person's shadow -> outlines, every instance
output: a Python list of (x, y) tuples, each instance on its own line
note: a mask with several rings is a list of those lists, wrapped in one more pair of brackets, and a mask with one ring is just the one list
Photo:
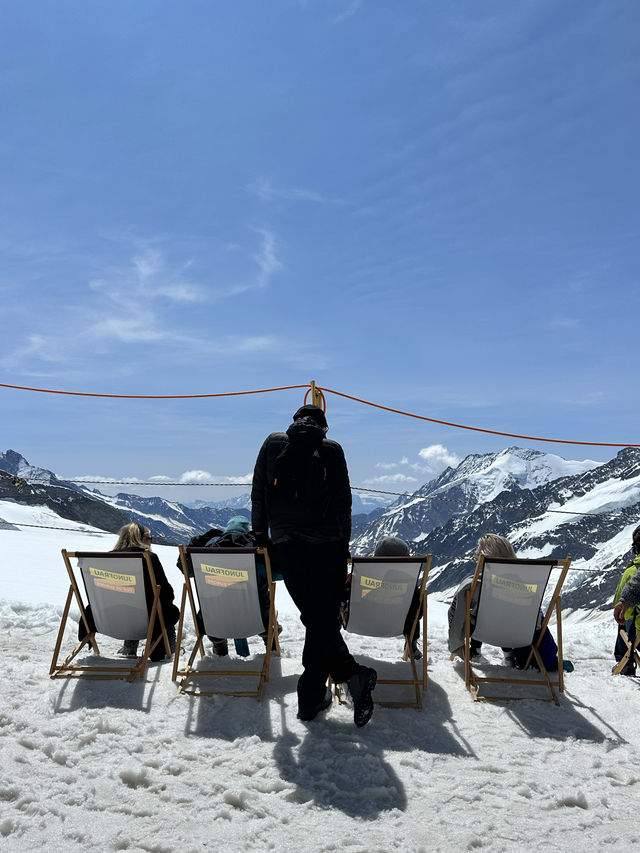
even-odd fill
[[(312, 721), (302, 739), (286, 729), (283, 715), (283, 734), (276, 742), (273, 753), (281, 778), (295, 785), (295, 790), (287, 796), (291, 800), (301, 803), (312, 801), (319, 806), (338, 809), (353, 817), (374, 818), (384, 811), (395, 809), (406, 810), (407, 799), (404, 787), (392, 767), (384, 760), (382, 749), (370, 742), (349, 724), (335, 722), (329, 718)], [(353, 786), (356, 778), (361, 784)]]
[[(384, 811), (407, 808), (407, 795), (401, 780), (384, 755), (392, 750), (409, 755), (413, 752), (475, 757), (473, 750), (456, 729), (447, 696), (442, 688), (430, 678), (428, 691), (423, 696), (424, 706), (421, 712), (410, 708), (394, 709), (375, 707), (373, 722), (361, 730), (354, 727), (350, 708), (339, 709), (334, 707), (305, 726), (305, 732), (302, 737), (287, 728), (283, 698), (280, 703), (281, 736), (276, 740), (273, 753), (281, 778), (297, 786), (289, 798), (298, 802), (312, 801), (320, 806), (338, 809), (353, 817), (374, 818)], [(420, 773), (424, 768), (424, 756), (410, 759)]]

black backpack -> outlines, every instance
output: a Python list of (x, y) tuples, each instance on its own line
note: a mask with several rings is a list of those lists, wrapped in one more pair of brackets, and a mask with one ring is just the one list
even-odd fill
[(288, 440), (276, 459), (272, 487), (279, 500), (297, 505), (309, 513), (325, 516), (330, 500), (327, 469), (323, 456), (321, 445), (313, 446), (299, 442)]

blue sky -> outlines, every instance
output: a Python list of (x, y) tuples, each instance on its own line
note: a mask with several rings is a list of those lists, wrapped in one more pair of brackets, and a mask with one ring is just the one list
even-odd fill
[[(1, 299), (0, 382), (17, 385), (123, 394), (217, 393), (310, 382), (417, 414), (509, 432), (602, 442), (640, 442), (636, 343), (640, 302), (638, 262), (640, 7), (634, 0), (457, 2), (310, 0), (44, 2), (0, 2), (0, 71)], [(62, 475), (181, 479), (186, 472), (204, 472), (218, 482), (249, 475), (264, 435), (287, 426), (303, 392), (197, 401), (120, 401), (62, 397), (1, 389), (3, 444)], [(493, 451), (517, 442), (572, 458), (609, 459), (616, 450), (516, 441), (410, 420), (329, 395), (330, 436), (344, 444), (354, 484), (410, 491), (466, 453)], [(185, 500), (215, 496), (206, 489), (178, 488), (165, 495)]]

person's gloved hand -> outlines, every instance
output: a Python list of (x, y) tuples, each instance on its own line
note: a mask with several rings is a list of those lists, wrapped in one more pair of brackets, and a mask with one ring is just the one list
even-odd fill
[(254, 536), (256, 544), (259, 547), (268, 548), (271, 544), (268, 534), (260, 531), (254, 531)]
[(617, 623), (621, 624), (625, 624), (625, 617), (624, 615), (626, 611), (630, 606), (625, 601), (620, 601), (615, 605), (613, 613), (614, 617)]

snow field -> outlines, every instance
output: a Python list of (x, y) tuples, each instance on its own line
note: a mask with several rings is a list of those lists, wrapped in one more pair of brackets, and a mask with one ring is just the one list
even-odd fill
[[(579, 848), (584, 851), (639, 843), (637, 808), (640, 781), (636, 708), (640, 697), (635, 680), (610, 676), (615, 629), (611, 618), (572, 614), (564, 622), (565, 654), (576, 663), (559, 706), (532, 699), (503, 703), (473, 703), (464, 686), (462, 667), (449, 661), (446, 646), (446, 604), (429, 598), (429, 684), (422, 711), (376, 708), (370, 725), (356, 730), (350, 706), (334, 706), (312, 723), (298, 722), (295, 691), (304, 634), (292, 604), (279, 584), (277, 604), (282, 625), (282, 659), (272, 658), (272, 674), (261, 703), (244, 698), (178, 696), (168, 663), (151, 665), (144, 683), (49, 680), (48, 671), (68, 581), (57, 547), (90, 548), (75, 535), (56, 531), (0, 531), (3, 558), (0, 644), (4, 673), (0, 705), (0, 846), (9, 853), (29, 851), (198, 851), (211, 850), (344, 851), (559, 850)], [(388, 669), (401, 668), (402, 640), (345, 637), (358, 660)], [(157, 548), (168, 575), (179, 592), (175, 549)], [(255, 637), (249, 644), (256, 654), (263, 644)], [(38, 603), (44, 590), (50, 603)], [(73, 624), (66, 639), (73, 643)]]

